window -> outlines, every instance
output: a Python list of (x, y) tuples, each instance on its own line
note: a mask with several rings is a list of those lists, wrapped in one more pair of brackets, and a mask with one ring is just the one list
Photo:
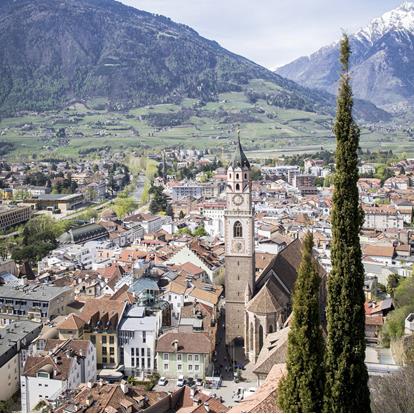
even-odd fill
[(177, 370), (180, 371), (182, 371), (182, 364), (178, 364), (177, 366)]
[(114, 355), (115, 353), (115, 348), (111, 347), (110, 348), (110, 355)]
[(247, 179), (247, 173), (245, 173), (244, 176), (245, 179)]
[(239, 175), (240, 174), (236, 173), (236, 179), (239, 179)]
[(199, 360), (199, 355), (197, 354), (195, 355), (194, 356), (194, 360), (198, 362)]
[(114, 341), (115, 337), (114, 336), (110, 336), (109, 338), (109, 342), (110, 344), (114, 344), (116, 342)]
[(236, 191), (239, 191), (240, 190), (240, 186), (237, 182), (236, 187)]
[(115, 361), (114, 357), (110, 357), (110, 362), (111, 364), (115, 363)]
[(238, 238), (242, 237), (242, 225), (239, 220), (234, 223), (233, 233), (233, 237), (237, 237)]
[(134, 356), (134, 348), (131, 348), (131, 356)]
[(164, 364), (164, 370), (168, 371), (169, 367), (169, 365), (168, 364)]
[(102, 354), (107, 354), (107, 348), (106, 347), (102, 347)]
[(190, 353), (187, 358), (189, 360), (187, 361), (192, 361), (192, 356)]
[(190, 365), (188, 365), (188, 369), (189, 371), (193, 371), (193, 367), (190, 363)]
[(182, 355), (181, 354), (177, 354), (177, 361), (181, 361), (182, 359)]
[(102, 336), (102, 343), (105, 344), (107, 343), (107, 337), (106, 336)]
[(141, 356), (144, 356), (145, 354), (145, 348), (141, 348)]
[(146, 343), (146, 331), (143, 331), (142, 334), (142, 339), (143, 343)]
[(195, 367), (194, 365), (195, 371), (199, 371), (199, 365), (195, 365)]
[(102, 357), (102, 363), (105, 364), (107, 363), (107, 357)]
[(151, 354), (151, 352), (150, 348), (147, 348), (147, 356), (150, 356)]
[(169, 359), (169, 354), (168, 353), (164, 353), (163, 356), (164, 361), (168, 361)]

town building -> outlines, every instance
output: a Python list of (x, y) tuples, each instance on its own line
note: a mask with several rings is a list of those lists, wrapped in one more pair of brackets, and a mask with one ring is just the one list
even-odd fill
[(31, 207), (27, 206), (4, 206), (0, 205), (0, 230), (4, 231), (18, 224), (23, 223), (29, 220), (32, 216), (33, 211)]
[(9, 400), (17, 392), (20, 387), (20, 382), (21, 368), (23, 367), (27, 352), (27, 349), (30, 344), (40, 333), (42, 326), (40, 323), (29, 321), (19, 321), (10, 324), (0, 330), (0, 377), (2, 381), (0, 389), (0, 400), (5, 401)]
[(0, 287), (0, 325), (5, 325), (14, 320), (29, 319), (40, 321), (50, 320), (57, 315), (66, 315), (66, 306), (73, 301), (73, 292), (71, 288), (67, 287), (62, 287), (50, 286), (43, 284), (30, 284), (19, 286), (9, 286), (5, 285)]
[(211, 357), (211, 340), (203, 333), (191, 333), (174, 331), (170, 331), (165, 333), (158, 338), (156, 349), (157, 353), (157, 369), (160, 375), (169, 378), (176, 378), (180, 375), (196, 378), (203, 378), (209, 374), (212, 370)]
[(35, 353), (27, 358), (21, 378), (21, 394), (22, 412), (32, 412), (41, 401), (55, 401), (64, 391), (76, 389), (79, 384), (95, 380), (97, 371), (96, 368), (96, 352), (95, 348), (90, 341), (70, 339), (61, 341), (51, 339), (46, 341), (44, 349)]
[(125, 371), (127, 375), (141, 376), (153, 372), (155, 368), (155, 359), (156, 353), (155, 349), (156, 341), (160, 332), (162, 324), (162, 314), (161, 310), (156, 312), (147, 310), (142, 306), (131, 306), (125, 313), (119, 325), (118, 336), (119, 345), (121, 349), (120, 363), (125, 367)]

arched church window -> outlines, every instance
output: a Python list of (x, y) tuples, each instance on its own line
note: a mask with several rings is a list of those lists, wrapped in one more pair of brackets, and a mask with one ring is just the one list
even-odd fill
[(233, 237), (241, 237), (243, 236), (242, 227), (242, 223), (241, 225), (240, 221), (236, 221), (234, 225), (233, 232)]
[(245, 173), (244, 176), (245, 179), (247, 179), (247, 173)]
[(236, 187), (236, 191), (239, 191), (240, 190), (240, 186), (237, 182)]
[(236, 173), (236, 179), (239, 179), (239, 175), (240, 174)]

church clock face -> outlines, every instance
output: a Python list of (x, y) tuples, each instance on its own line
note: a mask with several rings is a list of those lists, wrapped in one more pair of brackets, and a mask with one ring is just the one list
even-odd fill
[(243, 202), (243, 197), (239, 194), (235, 194), (237, 195), (234, 195), (232, 199), (234, 204), (238, 206), (240, 206)]
[(237, 253), (242, 253), (244, 250), (244, 241), (240, 240), (241, 241), (233, 241), (232, 248), (233, 246), (233, 251)]

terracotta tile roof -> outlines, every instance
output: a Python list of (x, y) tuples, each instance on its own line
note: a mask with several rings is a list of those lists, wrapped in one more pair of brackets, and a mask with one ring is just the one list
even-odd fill
[(121, 277), (125, 274), (125, 270), (118, 264), (114, 262), (108, 267), (96, 269), (98, 270), (96, 271), (106, 279), (116, 279)]
[(117, 326), (122, 317), (126, 304), (123, 300), (113, 300), (109, 297), (103, 297), (101, 298), (91, 298), (85, 301), (85, 304), (79, 316), (88, 324), (93, 324), (100, 320), (100, 321), (104, 320), (106, 324), (106, 322), (110, 321), (112, 325), (112, 329), (116, 329)]
[(187, 262), (177, 266), (179, 267), (177, 268), (181, 269), (187, 273), (191, 275), (198, 275), (204, 273), (205, 273), (204, 270), (190, 262)]
[(64, 320), (59, 323), (55, 326), (59, 329), (70, 330), (78, 330), (83, 327), (84, 327), (85, 323), (85, 321), (75, 314), (71, 313), (70, 315), (66, 316)]
[(130, 303), (131, 304), (135, 302), (135, 299), (133, 293), (128, 290), (130, 286), (126, 284), (125, 284), (113, 294), (110, 298), (110, 300), (117, 300)]
[(168, 396), (167, 392), (145, 391), (144, 386), (129, 386), (126, 393), (122, 391), (120, 384), (94, 383), (91, 388), (86, 384), (81, 384), (76, 391), (74, 391), (70, 397), (65, 399), (59, 407), (53, 412), (79, 412), (98, 413), (121, 412), (140, 412), (160, 401)]
[(395, 252), (393, 246), (367, 245), (366, 244), (363, 248), (363, 254), (368, 256), (387, 257), (393, 257)]
[[(39, 371), (45, 371), (49, 373), (51, 378), (58, 380), (65, 380), (68, 378), (74, 364), (78, 363), (77, 361), (78, 357), (86, 356), (90, 343), (88, 340), (61, 340), (47, 339), (44, 351), (50, 353), (47, 355), (29, 356), (26, 361), (23, 375), (31, 377), (35, 377)], [(69, 355), (65, 354), (68, 350), (72, 351)]]
[(276, 364), (269, 373), (265, 381), (254, 394), (237, 405), (231, 408), (228, 412), (231, 413), (277, 413), (282, 412), (277, 405), (277, 389), (280, 381), (286, 373), (286, 368), (285, 364)]
[[(156, 348), (156, 352), (163, 352), (172, 353), (176, 352), (183, 353), (200, 353), (209, 354), (211, 349), (211, 342), (209, 338), (203, 333), (172, 332), (167, 332), (159, 337)], [(178, 351), (174, 348), (174, 341), (178, 341)]]
[(170, 292), (178, 294), (183, 295), (187, 289), (186, 285), (184, 285), (175, 281), (171, 281), (167, 286), (166, 288), (166, 292)]
[(189, 289), (188, 293), (187, 291), (188, 296), (191, 296), (199, 300), (202, 300), (212, 304), (213, 305), (217, 305), (223, 289), (221, 286), (217, 286), (213, 287), (214, 291), (208, 291), (203, 289), (203, 288), (195, 286), (195, 287)]
[[(191, 387), (185, 386), (183, 395), (182, 400), (181, 408), (175, 412), (180, 413), (223, 413), (228, 412), (229, 408), (222, 404), (219, 400), (201, 392), (196, 391), (192, 397)], [(193, 399), (193, 398), (198, 400), (199, 402), (196, 406)], [(209, 406), (207, 411), (206, 406)]]
[(384, 323), (384, 319), (382, 315), (374, 315), (370, 316), (366, 315), (365, 318), (365, 325), (378, 326), (382, 326)]

